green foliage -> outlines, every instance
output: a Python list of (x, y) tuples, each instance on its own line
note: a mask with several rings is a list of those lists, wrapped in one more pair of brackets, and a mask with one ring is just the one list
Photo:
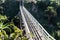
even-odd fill
[(2, 5), (4, 9), (5, 10), (3, 10), (5, 15), (12, 18), (12, 17), (16, 16), (19, 11), (19, 2), (17, 1), (11, 1), (7, 0), (9, 1), (6, 0)]
[(41, 9), (44, 10), (48, 7), (49, 3), (47, 3), (44, 1), (38, 1), (36, 4), (39, 10)]
[(43, 18), (47, 17), (47, 20), (51, 23), (54, 21), (55, 23), (54, 19), (55, 20), (54, 18), (57, 16), (57, 12), (55, 11), (53, 7), (48, 6), (47, 9), (46, 11), (45, 9), (45, 14), (44, 15), (45, 17)]
[(4, 21), (8, 19), (7, 18), (4, 14), (3, 16), (1, 15), (0, 15), (0, 21)]
[(23, 30), (21, 30), (16, 26), (15, 26), (13, 22), (9, 22), (9, 24), (7, 21), (6, 24), (4, 24), (5, 20), (6, 22), (7, 20), (8, 18), (4, 15), (0, 15), (0, 40), (18, 40), (16, 39), (21, 40), (28, 40), (28, 38), (24, 36), (23, 35)]

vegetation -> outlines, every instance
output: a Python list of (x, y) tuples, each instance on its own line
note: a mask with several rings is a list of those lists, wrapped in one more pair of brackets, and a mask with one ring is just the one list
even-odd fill
[(29, 2), (31, 3), (25, 3), (25, 7), (30, 11), (28, 12), (32, 12), (31, 13), (43, 26), (48, 32), (50, 34), (57, 40), (60, 40), (60, 5), (53, 1), (48, 2), (44, 1), (45, 2), (41, 1), (36, 2), (38, 3)]
[(15, 0), (11, 1), (13, 0), (6, 0), (5, 2), (0, 5), (3, 7), (3, 11), (6, 16), (11, 18), (15, 16), (16, 16), (19, 11), (19, 2), (17, 1), (13, 1)]
[[(18, 7), (17, 7), (17, 3), (16, 2), (9, 1), (4, 3), (2, 3), (2, 0), (0, 4), (0, 40), (28, 40), (28, 38), (26, 36), (24, 36), (24, 34), (23, 34), (23, 30), (19, 29), (18, 27), (20, 23), (19, 23), (20, 22), (19, 19), (17, 19), (15, 16), (16, 16), (17, 12), (18, 12)], [(14, 3), (16, 4), (14, 5)], [(18, 24), (16, 24), (18, 22)], [(14, 6), (16, 6), (14, 7)], [(12, 3), (11, 2), (12, 2)], [(16, 10), (17, 10), (17, 11)], [(18, 20), (18, 21), (17, 20)]]
[(24, 36), (23, 35), (23, 30), (21, 30), (16, 26), (15, 26), (13, 22), (6, 22), (8, 18), (4, 15), (4, 16), (0, 14), (0, 39), (3, 40), (29, 40)]

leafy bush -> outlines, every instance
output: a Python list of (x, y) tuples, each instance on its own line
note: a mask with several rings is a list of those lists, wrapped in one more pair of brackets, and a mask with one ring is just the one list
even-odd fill
[(9, 22), (9, 24), (7, 21), (6, 24), (4, 24), (5, 20), (6, 22), (7, 20), (8, 18), (4, 15), (5, 16), (1, 15), (0, 16), (0, 40), (28, 40), (28, 38), (24, 36), (23, 35), (23, 30), (21, 30), (16, 26), (15, 26), (13, 22)]

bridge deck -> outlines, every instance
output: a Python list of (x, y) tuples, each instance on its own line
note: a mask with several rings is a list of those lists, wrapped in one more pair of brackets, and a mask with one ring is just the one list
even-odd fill
[(26, 26), (28, 27), (24, 26), (28, 29), (27, 31), (26, 29), (27, 33), (29, 29), (30, 32), (33, 32), (31, 33), (35, 36), (31, 38), (34, 40), (56, 40), (54, 38), (50, 36), (47, 32), (39, 23), (31, 14), (27, 11), (25, 7), (21, 6), (20, 9), (22, 12), (21, 14), (24, 14), (21, 16), (24, 16), (24, 19), (26, 23), (24, 23), (28, 25)]

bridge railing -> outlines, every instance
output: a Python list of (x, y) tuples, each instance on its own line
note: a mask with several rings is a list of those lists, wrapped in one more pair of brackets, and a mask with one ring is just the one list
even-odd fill
[[(42, 36), (47, 40), (56, 40), (48, 33), (38, 21), (29, 13), (31, 12), (28, 12), (28, 11), (24, 6), (23, 9), (31, 20), (32, 20), (32, 24), (33, 23), (40, 34), (41, 36)], [(43, 35), (41, 35), (41, 34), (42, 34)]]
[(25, 29), (27, 38), (29, 38), (29, 40), (33, 40), (31, 36), (30, 37), (30, 33), (26, 20), (23, 13), (22, 6), (20, 6), (20, 10), (23, 22), (24, 22)]

